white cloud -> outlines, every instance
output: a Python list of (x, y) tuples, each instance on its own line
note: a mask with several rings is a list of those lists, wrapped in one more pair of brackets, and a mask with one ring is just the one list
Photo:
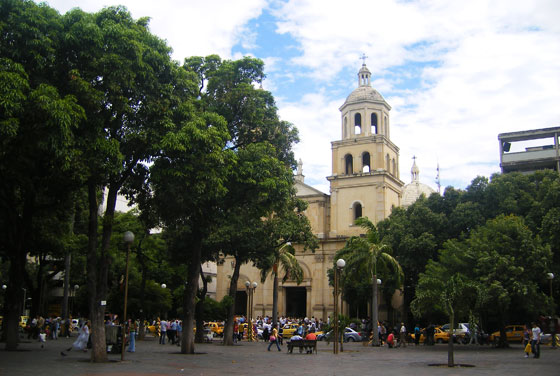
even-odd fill
[(63, 13), (76, 5), (89, 12), (98, 11), (103, 5), (125, 4), (135, 18), (151, 16), (150, 28), (174, 49), (174, 59), (181, 60), (187, 56), (216, 53), (225, 58), (238, 58), (247, 52), (232, 54), (233, 45), (254, 47), (259, 30), (248, 30), (248, 22), (257, 17), (272, 3), (271, 13), (277, 18), (277, 31), (288, 36), (289, 50), (299, 52), (294, 58), (258, 56), (266, 62), (266, 73), (272, 73), (263, 86), (273, 92), (287, 83), (301, 82), (300, 88), (307, 88), (301, 99), (286, 91), (276, 98), (282, 118), (293, 123), (300, 131), (301, 143), (295, 146), (296, 158), (303, 158), (306, 183), (328, 192), (326, 177), (331, 174), (331, 141), (340, 139), (340, 115), (338, 108), (357, 83), (356, 78), (362, 52), (369, 56), (367, 63), (373, 75), (373, 85), (391, 104), (391, 139), (400, 149), (401, 180), (408, 182), (412, 156), (417, 155), (422, 181), (433, 186), (436, 164), (440, 162), (442, 184), (464, 188), (477, 175), (488, 175), (499, 170), (497, 134), (502, 132), (558, 126), (560, 114), (560, 21), (560, 7), (557, 0), (471, 0), (467, 2), (440, 0), (418, 1), (380, 0), (373, 1), (351, 0), (336, 2), (320, 0), (247, 0), (242, 2), (225, 0), (161, 0), (156, 3), (140, 0), (53, 0), (49, 3)]
[(96, 12), (105, 6), (122, 4), (127, 7), (135, 19), (147, 16), (151, 17), (150, 30), (161, 38), (167, 40), (169, 46), (173, 48), (173, 58), (181, 62), (185, 57), (194, 56), (205, 56), (211, 54), (218, 54), (223, 58), (231, 58), (231, 47), (241, 41), (247, 45), (254, 43), (254, 36), (247, 32), (245, 25), (250, 20), (259, 16), (262, 10), (267, 4), (267, 0), (244, 0), (240, 2), (227, 0), (185, 0), (181, 1), (167, 0), (159, 0), (157, 2), (146, 0), (86, 0), (49, 0), (49, 4), (63, 13), (72, 8), (79, 7), (86, 12)]
[(300, 143), (294, 146), (295, 159), (302, 159), (303, 165), (303, 173), (306, 177), (305, 183), (313, 186), (325, 193), (329, 193), (329, 185), (325, 177), (332, 175), (331, 162), (331, 141), (341, 139), (340, 113), (337, 108), (343, 103), (343, 99), (330, 100), (322, 93), (306, 94), (300, 102), (287, 102), (279, 101), (280, 117), (291, 122), (299, 129)]
[[(304, 1), (289, 1), (279, 12), (278, 32), (291, 34), (301, 45), (302, 54), (294, 59), (295, 64), (314, 69), (316, 79), (324, 79), (326, 87), (347, 66), (359, 68), (358, 56), (362, 51), (369, 55), (368, 66), (373, 73), (374, 85), (393, 107), (391, 138), (401, 149), (401, 179), (408, 183), (412, 155), (418, 155), (422, 180), (433, 186), (436, 164), (439, 159), (443, 186), (450, 184), (463, 188), (477, 175), (488, 175), (499, 170), (497, 134), (503, 132), (557, 126), (560, 109), (560, 71), (557, 66), (560, 59), (560, 8), (555, 1), (480, 1), (458, 2), (440, 1), (412, 2), (384, 1), (366, 2), (355, 0), (335, 3), (308, 0)], [(403, 90), (394, 89), (402, 78), (410, 78), (410, 62), (432, 62), (414, 70), (421, 85)], [(325, 103), (311, 102), (306, 107), (309, 112), (318, 112)], [(297, 113), (292, 113), (292, 120), (304, 132)], [(326, 114), (334, 119), (339, 120), (339, 115)], [(396, 76), (387, 76), (389, 67)]]

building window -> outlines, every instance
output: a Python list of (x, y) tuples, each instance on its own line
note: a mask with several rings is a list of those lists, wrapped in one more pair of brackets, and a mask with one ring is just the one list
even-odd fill
[(377, 134), (378, 132), (378, 121), (377, 114), (373, 113), (371, 115), (371, 133), (373, 134)]
[(349, 175), (352, 174), (353, 174), (353, 159), (352, 155), (348, 154), (345, 157), (345, 174)]
[(370, 154), (368, 152), (364, 152), (362, 155), (362, 172), (367, 173), (369, 173), (371, 170)]
[(360, 203), (356, 202), (353, 206), (353, 219), (354, 221), (362, 217), (362, 206)]
[(361, 119), (361, 115), (360, 113), (356, 113), (354, 118), (355, 134), (361, 134), (361, 127), (362, 123)]

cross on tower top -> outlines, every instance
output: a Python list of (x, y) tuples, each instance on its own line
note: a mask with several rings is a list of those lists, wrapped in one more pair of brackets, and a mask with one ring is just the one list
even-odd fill
[(360, 58), (362, 61), (363, 59), (363, 65), (367, 65), (365, 63), (365, 60), (369, 57), (365, 55), (365, 54), (364, 52)]

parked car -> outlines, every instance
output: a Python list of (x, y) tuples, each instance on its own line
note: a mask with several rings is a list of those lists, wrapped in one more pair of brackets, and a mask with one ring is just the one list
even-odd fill
[(299, 326), (299, 324), (295, 323), (288, 323), (290, 324), (285, 324), (282, 329), (283, 329), (282, 336), (283, 339), (286, 340), (290, 339), (294, 334), (297, 330)]
[[(437, 327), (439, 328), (435, 328), (434, 335), (434, 339), (436, 343), (447, 343), (449, 340), (449, 333), (444, 331), (441, 328)], [(423, 343), (426, 339), (426, 337), (423, 330), (420, 337), (420, 341), (418, 342)], [(415, 336), (413, 332), (410, 336), (414, 342)]]
[[(551, 345), (552, 343), (552, 334), (550, 333), (544, 333), (546, 334), (541, 334), (541, 344), (546, 345)], [(560, 337), (557, 333), (556, 335), (556, 342), (557, 346), (560, 345)]]
[(28, 325), (29, 317), (30, 316), (23, 315), (25, 316), (20, 316), (20, 320), (19, 325), (22, 330)]
[(214, 334), (221, 337), (222, 335), (223, 337), (223, 332), (224, 328), (223, 324), (216, 322), (210, 322), (206, 324), (205, 327), (209, 328)]
[[(456, 323), (453, 332), (454, 335), (459, 336), (463, 336), (470, 332), (469, 329), (469, 324), (467, 323)], [(442, 326), (441, 325), (441, 330), (445, 331), (445, 332), (449, 333), (450, 324), (449, 323)]]
[[(509, 325), (505, 327), (506, 337), (507, 342), (516, 342), (520, 343), (523, 342), (523, 337), (524, 325)], [(491, 334), (489, 338), (490, 342), (499, 342), (500, 338), (500, 331), (496, 331)]]
[[(362, 337), (361, 334), (352, 329), (348, 327), (346, 329), (345, 327), (344, 338), (344, 342), (357, 342), (362, 341)], [(326, 333), (321, 333), (317, 335), (317, 340), (320, 341), (327, 340), (331, 341), (333, 335), (332, 331), (330, 331)]]
[(348, 327), (346, 329), (345, 327), (344, 337), (344, 341), (347, 342), (358, 342), (362, 341), (362, 339), (361, 334), (352, 329)]

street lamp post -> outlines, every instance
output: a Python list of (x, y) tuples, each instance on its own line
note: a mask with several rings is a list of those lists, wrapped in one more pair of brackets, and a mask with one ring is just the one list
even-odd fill
[(381, 279), (377, 279), (375, 276), (374, 280), (375, 284), (373, 291), (372, 309), (373, 313), (372, 318), (373, 340), (372, 346), (379, 346), (378, 314), (378, 288), (382, 283)]
[(3, 284), (2, 287), (2, 291), (4, 295), (3, 298), (3, 308), (5, 307), (6, 303), (5, 304), (6, 300), (6, 295), (7, 285)]
[[(554, 310), (553, 308), (553, 313), (550, 318), (550, 324), (552, 340), (552, 348), (556, 348), (557, 345), (556, 340), (556, 321), (554, 318)], [(547, 272), (547, 279), (549, 279), (550, 297), (553, 303), (553, 307), (554, 307), (553, 294), (552, 283), (555, 276), (553, 273), (549, 272), (548, 274)]]
[(127, 247), (126, 261), (125, 272), (125, 281), (124, 304), (124, 310), (122, 322), (122, 338), (121, 357), (121, 361), (125, 360), (124, 359), (125, 345), (125, 330), (126, 326), (125, 326), (127, 318), (127, 307), (128, 287), (129, 263), (130, 247), (134, 240), (134, 233), (130, 231), (126, 231), (124, 234), (123, 239)]
[(246, 281), (245, 284), (247, 291), (248, 309), (247, 307), (248, 333), (248, 342), (252, 342), (254, 338), (253, 335), (253, 326), (252, 322), (253, 310), (253, 302), (254, 292), (257, 287), (257, 282), (254, 282)]
[(341, 272), (345, 265), (345, 259), (338, 259), (336, 263), (335, 273), (334, 288), (334, 330), (333, 353), (338, 354), (339, 329), (338, 304), (338, 296), (340, 272)]
[(22, 311), (21, 315), (24, 316), (25, 316), (26, 306), (26, 290), (27, 292), (26, 288), (23, 288), (22, 286), (22, 288), (24, 292), (23, 298)]

